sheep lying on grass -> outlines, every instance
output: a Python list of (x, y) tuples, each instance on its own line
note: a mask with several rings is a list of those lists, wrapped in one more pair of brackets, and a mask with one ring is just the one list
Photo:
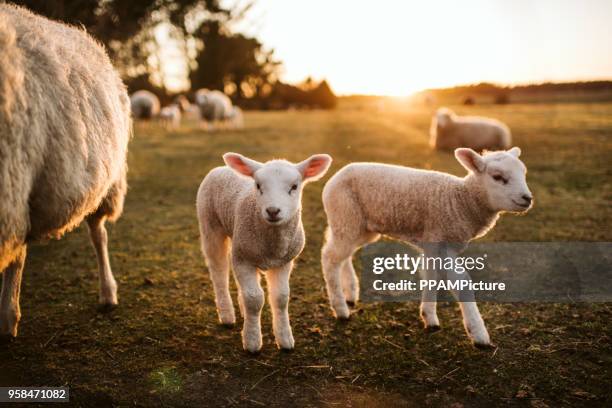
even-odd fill
[(173, 105), (166, 106), (161, 109), (159, 116), (160, 122), (168, 129), (176, 129), (180, 127), (181, 121), (181, 109), (178, 104), (171, 104)]
[[(375, 163), (354, 163), (343, 168), (330, 179), (323, 189), (323, 202), (328, 221), (327, 239), (322, 251), (322, 268), (332, 309), (337, 318), (346, 319), (350, 314), (348, 303), (356, 302), (358, 298), (358, 283), (352, 263), (353, 253), (363, 245), (377, 240), (382, 234), (411, 243), (423, 250), (428, 257), (455, 256), (465, 248), (468, 242), (485, 234), (494, 226), (501, 212), (526, 212), (532, 205), (532, 195), (526, 183), (526, 168), (519, 159), (520, 149), (515, 147), (507, 151), (490, 152), (482, 156), (467, 147), (455, 150), (456, 159), (468, 170), (468, 175), (462, 178), (443, 173)], [(489, 336), (475, 302), (460, 301), (465, 329), (475, 345), (490, 345)], [(423, 292), (421, 315), (426, 327), (439, 327), (436, 311), (435, 293)], [(437, 271), (424, 271), (427, 279), (436, 279)], [(461, 299), (469, 299), (471, 295), (463, 292), (453, 294)], [(450, 271), (449, 278), (458, 278)], [(448, 249), (443, 243), (453, 243)], [(470, 279), (466, 272), (462, 277)]]
[(160, 112), (160, 103), (158, 97), (150, 91), (144, 90), (135, 91), (130, 98), (132, 115), (135, 119), (146, 120), (152, 119), (158, 116)]
[[(220, 322), (225, 325), (233, 325), (235, 321), (234, 309), (229, 290), (229, 263), (230, 257), (239, 292), (239, 303), (244, 322), (242, 337), (244, 349), (250, 352), (258, 352), (262, 345), (260, 315), (264, 302), (264, 294), (260, 284), (260, 272), (265, 272), (273, 318), (273, 329), (277, 346), (283, 349), (294, 349), (294, 342), (288, 315), (289, 279), (294, 260), (301, 252), (304, 246), (304, 231), (301, 219), (301, 198), (304, 185), (323, 176), (331, 163), (331, 157), (323, 154), (313, 156), (297, 165), (283, 160), (273, 160), (263, 164), (234, 153), (226, 153), (223, 158), (227, 166), (211, 170), (200, 185), (197, 195), (197, 213), (199, 221), (202, 250), (207, 262), (214, 289), (217, 309)], [(227, 256), (231, 246), (231, 257)]]
[(51, 21), (18, 7), (0, 3), (0, 269), (3, 273), (3, 283), (0, 298), (0, 335), (16, 337), (20, 317), (19, 294), (27, 244), (37, 240), (58, 237), (86, 219), (98, 260), (100, 283), (100, 303), (117, 304), (116, 284), (110, 267), (107, 246), (107, 234), (104, 224), (106, 219), (115, 220), (121, 215), (126, 189), (126, 157), (131, 128), (130, 103), (125, 87), (112, 66), (103, 48), (82, 30)]
[(509, 129), (506, 125), (499, 121), (494, 119), (474, 116), (458, 116), (448, 108), (439, 108), (432, 120), (430, 131), (430, 144), (432, 148), (443, 150), (451, 150), (461, 147), (467, 147), (479, 151), (487, 149), (491, 150), (508, 149), (511, 145), (511, 134)]

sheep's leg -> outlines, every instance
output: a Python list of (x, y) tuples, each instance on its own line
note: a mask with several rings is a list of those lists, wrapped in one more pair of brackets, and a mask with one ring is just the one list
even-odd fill
[(341, 267), (341, 276), (343, 292), (346, 298), (346, 301), (349, 306), (354, 306), (357, 302), (359, 298), (359, 282), (354, 269), (352, 257), (351, 255), (349, 258), (344, 261)]
[(243, 346), (245, 350), (252, 353), (256, 353), (260, 350), (262, 346), (261, 325), (260, 321), (262, 308), (264, 303), (264, 292), (260, 285), (260, 279), (259, 274), (256, 268), (243, 262), (234, 260), (233, 265), (234, 273), (239, 290), (239, 294), (243, 306), (244, 322), (242, 333)]
[(229, 261), (228, 257), (229, 249), (229, 239), (217, 233), (211, 233), (202, 236), (202, 250), (207, 263), (215, 295), (215, 300), (219, 321), (224, 325), (230, 326), (234, 325), (236, 320), (234, 308), (229, 289)]
[(334, 314), (338, 319), (348, 319), (350, 316), (350, 311), (344, 295), (340, 270), (344, 262), (348, 261), (355, 248), (349, 243), (340, 241), (336, 238), (330, 232), (327, 241), (322, 250), (322, 268), (331, 307)]
[[(420, 316), (424, 323), (426, 329), (433, 331), (439, 329), (440, 325), (437, 314), (437, 291), (428, 289), (426, 287), (421, 293)], [(436, 269), (421, 269), (420, 271), (422, 279), (429, 280), (437, 280), (438, 275)]]
[(95, 213), (87, 218), (91, 241), (96, 253), (99, 271), (99, 303), (103, 305), (118, 305), (117, 294), (117, 284), (114, 278), (110, 265), (108, 250), (108, 235), (105, 226), (105, 216), (101, 216)]
[[(464, 327), (473, 344), (478, 347), (487, 347), (491, 345), (490, 337), (480, 313), (472, 290), (466, 289), (463, 290), (451, 290), (452, 294), (459, 303), (462, 314)], [(460, 273), (450, 268), (446, 273), (448, 281), (466, 280), (468, 281), (472, 279), (467, 271)]]
[(17, 256), (13, 262), (3, 271), (3, 283), (0, 295), (0, 336), (17, 337), (18, 323), (21, 317), (19, 299), (22, 274), (26, 256), (26, 247), (25, 245), (17, 251)]
[(268, 293), (273, 319), (273, 329), (277, 346), (281, 349), (290, 350), (294, 349), (294, 340), (290, 323), (288, 308), (290, 292), (289, 279), (293, 264), (292, 261), (280, 268), (271, 270), (266, 273), (266, 278), (268, 286)]

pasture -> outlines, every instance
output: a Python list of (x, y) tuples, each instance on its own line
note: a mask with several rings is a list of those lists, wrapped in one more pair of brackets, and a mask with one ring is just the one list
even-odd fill
[[(72, 404), (79, 406), (393, 406), (442, 405), (489, 406), (493, 403), (536, 407), (572, 405), (609, 405), (612, 373), (612, 304), (480, 304), (481, 312), (497, 349), (481, 351), (472, 347), (466, 338), (457, 304), (440, 304), (439, 311), (442, 330), (431, 334), (423, 330), (416, 303), (360, 304), (349, 323), (335, 322), (329, 309), (319, 262), (325, 221), (320, 198), (325, 179), (351, 161), (378, 161), (465, 174), (451, 153), (432, 152), (428, 147), (429, 109), (404, 107), (392, 103), (383, 111), (366, 104), (344, 104), (334, 111), (246, 112), (244, 129), (207, 132), (188, 124), (171, 133), (154, 124), (137, 124), (129, 155), (129, 189), (123, 217), (109, 229), (111, 262), (119, 287), (119, 307), (107, 313), (97, 308), (96, 260), (83, 226), (61, 240), (31, 246), (23, 280), (21, 329), (16, 341), (0, 348), (0, 384), (70, 386)], [(302, 212), (308, 242), (292, 273), (290, 313), (297, 348), (291, 353), (279, 352), (274, 346), (268, 305), (263, 312), (264, 349), (258, 357), (243, 353), (240, 338), (241, 320), (233, 330), (218, 326), (211, 284), (199, 248), (194, 199), (199, 183), (209, 170), (222, 164), (221, 154), (231, 150), (262, 161), (279, 156), (296, 162), (314, 153), (330, 153), (335, 161), (324, 180), (306, 186)], [(452, 107), (460, 114), (471, 113), (497, 117), (512, 128), (515, 145), (521, 146), (536, 206), (525, 216), (504, 216), (484, 241), (612, 241), (612, 104), (592, 104), (532, 104), (497, 106)]]

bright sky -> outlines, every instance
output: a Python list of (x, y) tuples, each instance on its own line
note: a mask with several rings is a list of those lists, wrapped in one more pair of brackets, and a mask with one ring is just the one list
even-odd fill
[(507, 84), (612, 78), (612, 0), (437, 0), (427, 1), (387, 0), (368, 1), (356, 0), (257, 0), (251, 15), (252, 24), (241, 29), (256, 36), (268, 47), (275, 49), (277, 57), (284, 63), (283, 81), (298, 82), (310, 75), (317, 79), (327, 78), (335, 92), (343, 94), (407, 95), (420, 89), (486, 81)]

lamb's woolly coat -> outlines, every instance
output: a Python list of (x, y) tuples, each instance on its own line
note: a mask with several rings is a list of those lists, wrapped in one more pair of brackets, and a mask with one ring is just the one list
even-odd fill
[(455, 114), (450, 110), (446, 108), (440, 108), (432, 119), (430, 131), (430, 144), (432, 148), (443, 150), (451, 150), (461, 147), (468, 147), (478, 151), (486, 150), (493, 150), (508, 149), (511, 144), (511, 134), (509, 128), (503, 123), (495, 119), (475, 116), (459, 116)]
[(216, 90), (200, 89), (195, 93), (195, 101), (200, 110), (201, 119), (212, 122), (217, 121), (224, 121), (229, 119), (232, 113), (232, 103), (229, 97), (222, 92)]
[(303, 249), (305, 239), (300, 210), (285, 224), (281, 227), (270, 225), (263, 220), (256, 205), (256, 191), (253, 181), (245, 177), (241, 177), (228, 167), (219, 167), (212, 170), (204, 179), (198, 191), (197, 199), (198, 211), (198, 216), (201, 221), (202, 235), (206, 236), (212, 233), (209, 229), (220, 231), (226, 236), (232, 238), (232, 256), (255, 266), (261, 270), (267, 270), (287, 264), (300, 254)]
[(87, 214), (99, 211), (115, 220), (121, 213), (126, 186), (126, 155), (131, 126), (129, 99), (125, 87), (112, 66), (103, 48), (83, 31), (38, 16), (24, 9), (0, 3), (0, 198), (0, 272), (12, 261), (17, 250), (28, 241), (56, 237), (80, 223)]
[(344, 235), (351, 237), (363, 232), (384, 234), (412, 242), (466, 242), (485, 233), (493, 226), (499, 215), (488, 206), (486, 193), (479, 184), (474, 182), (474, 176), (470, 175), (463, 178), (444, 173), (376, 163), (353, 163), (343, 168), (328, 181), (323, 192), (323, 202), (334, 237), (340, 238)]

